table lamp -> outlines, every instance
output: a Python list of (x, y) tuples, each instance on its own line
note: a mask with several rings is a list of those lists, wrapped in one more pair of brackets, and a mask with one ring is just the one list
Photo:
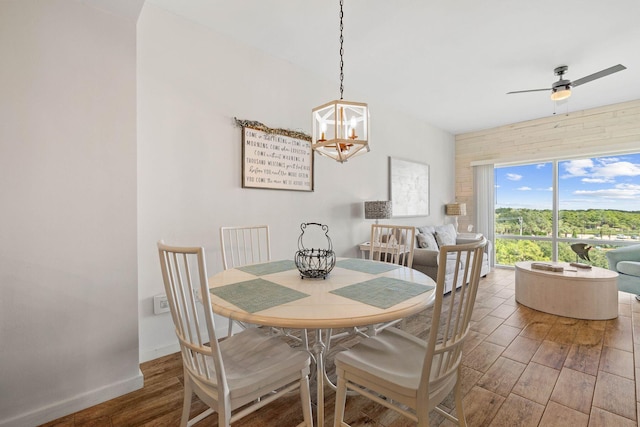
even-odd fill
[(387, 219), (392, 217), (392, 201), (364, 201), (365, 219), (375, 219), (377, 225), (379, 219)]
[(466, 216), (466, 203), (460, 203), (454, 202), (456, 203), (445, 204), (445, 215), (450, 216), (454, 216), (455, 223), (454, 221), (456, 233), (458, 230), (458, 216)]

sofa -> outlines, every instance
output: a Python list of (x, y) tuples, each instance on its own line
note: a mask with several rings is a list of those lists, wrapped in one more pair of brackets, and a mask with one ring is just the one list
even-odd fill
[(636, 294), (638, 299), (640, 292), (640, 245), (632, 245), (630, 246), (620, 247), (616, 249), (606, 252), (606, 256), (609, 264), (609, 269), (618, 272), (618, 290)]
[[(471, 238), (467, 238), (457, 233), (453, 224), (444, 224), (446, 225), (428, 226), (424, 226), (416, 227), (416, 238), (413, 261), (413, 268), (426, 274), (434, 280), (437, 280), (439, 247), (445, 245), (469, 243), (477, 239)], [(482, 277), (486, 276), (491, 270), (491, 261), (492, 245), (489, 241), (484, 252), (481, 274)], [(455, 262), (447, 263), (445, 282), (445, 293), (450, 292), (453, 288), (453, 282), (455, 274)], [(457, 288), (463, 283), (457, 283)]]

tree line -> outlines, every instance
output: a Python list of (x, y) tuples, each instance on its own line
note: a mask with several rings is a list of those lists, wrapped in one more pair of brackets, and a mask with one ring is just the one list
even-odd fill
[[(558, 214), (558, 237), (576, 240), (588, 244), (593, 248), (588, 252), (591, 265), (607, 268), (606, 251), (617, 246), (607, 242), (624, 239), (640, 239), (640, 211), (626, 211), (606, 209), (588, 209), (586, 210), (560, 210)], [(545, 210), (504, 208), (498, 208), (495, 212), (495, 231), (497, 235), (514, 235), (521, 236), (552, 237), (553, 223), (553, 211), (549, 209)], [(496, 263), (502, 265), (512, 265), (519, 261), (532, 260), (552, 260), (552, 241), (497, 239), (495, 243), (496, 249)], [(558, 261), (569, 262), (576, 261), (576, 255), (569, 246), (574, 242), (558, 242)]]

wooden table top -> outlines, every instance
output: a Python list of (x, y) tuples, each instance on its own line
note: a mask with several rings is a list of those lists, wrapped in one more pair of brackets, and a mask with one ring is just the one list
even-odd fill
[(410, 268), (368, 260), (344, 258), (338, 260), (336, 265), (325, 279), (302, 279), (293, 261), (286, 260), (225, 270), (209, 278), (212, 307), (215, 313), (232, 319), (255, 324), (287, 328), (323, 329), (360, 326), (381, 323), (410, 316), (433, 304), (435, 299), (435, 282), (425, 274)]

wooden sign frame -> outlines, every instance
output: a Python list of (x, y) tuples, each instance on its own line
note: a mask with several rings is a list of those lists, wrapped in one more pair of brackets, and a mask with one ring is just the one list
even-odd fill
[(285, 134), (251, 127), (243, 126), (242, 133), (242, 188), (272, 189), (296, 191), (314, 191), (314, 156), (310, 139)]

